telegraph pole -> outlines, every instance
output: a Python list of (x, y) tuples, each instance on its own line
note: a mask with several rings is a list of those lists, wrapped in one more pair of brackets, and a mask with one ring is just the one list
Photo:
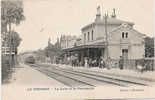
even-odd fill
[(106, 39), (106, 43), (107, 55), (107, 60), (109, 56), (108, 45), (108, 38), (107, 27), (107, 23), (108, 13), (105, 13), (105, 29)]

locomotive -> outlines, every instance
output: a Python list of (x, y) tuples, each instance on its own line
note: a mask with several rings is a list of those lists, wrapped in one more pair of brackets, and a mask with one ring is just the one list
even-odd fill
[(34, 64), (35, 64), (35, 58), (32, 56), (30, 56), (25, 59), (25, 63)]

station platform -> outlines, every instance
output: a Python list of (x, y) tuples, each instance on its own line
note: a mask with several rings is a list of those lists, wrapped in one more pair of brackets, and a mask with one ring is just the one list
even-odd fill
[(56, 87), (64, 87), (64, 85), (42, 73), (36, 70), (29, 66), (24, 64), (20, 64), (19, 67), (13, 69), (16, 71), (13, 73), (12, 78), (8, 84), (2, 84), (2, 100), (32, 100), (32, 98), (34, 98), (33, 100), (47, 100), (47, 95), (45, 94), (48, 94), (50, 99), (50, 90), (35, 91), (31, 91), (31, 89), (37, 88), (44, 89), (42, 88), (46, 89), (48, 88), (52, 89)]
[(79, 71), (83, 70), (81, 71), (87, 71), (85, 72), (90, 71), (101, 73), (102, 73), (116, 77), (129, 78), (141, 80), (152, 82), (155, 86), (155, 71), (145, 71), (142, 73), (139, 71), (125, 69), (121, 70), (117, 68), (110, 68), (112, 69), (103, 68), (103, 69), (98, 67), (94, 67), (88, 68), (90, 67), (85, 67), (81, 66), (73, 67), (69, 65), (65, 65), (59, 64), (54, 66), (58, 66), (64, 68), (69, 68)]

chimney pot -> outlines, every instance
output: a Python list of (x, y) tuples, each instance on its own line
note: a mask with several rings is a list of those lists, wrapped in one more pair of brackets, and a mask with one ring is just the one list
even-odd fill
[(113, 12), (111, 16), (112, 18), (116, 18), (115, 8), (113, 8)]
[(97, 7), (97, 8), (96, 21), (100, 20), (101, 18), (101, 13), (100, 6)]

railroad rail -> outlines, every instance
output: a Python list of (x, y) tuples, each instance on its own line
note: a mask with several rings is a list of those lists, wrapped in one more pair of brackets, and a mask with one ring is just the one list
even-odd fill
[(146, 84), (140, 83), (127, 80), (119, 79), (106, 76), (102, 75), (98, 75), (94, 73), (79, 71), (77, 71), (75, 70), (62, 68), (55, 66), (46, 67), (42, 65), (34, 65), (32, 66), (36, 66), (35, 69), (41, 72), (58, 81), (62, 83), (67, 86), (71, 87), (80, 86), (92, 86), (90, 87), (102, 86), (106, 85), (119, 86), (126, 87), (135, 85), (146, 86), (148, 85)]

